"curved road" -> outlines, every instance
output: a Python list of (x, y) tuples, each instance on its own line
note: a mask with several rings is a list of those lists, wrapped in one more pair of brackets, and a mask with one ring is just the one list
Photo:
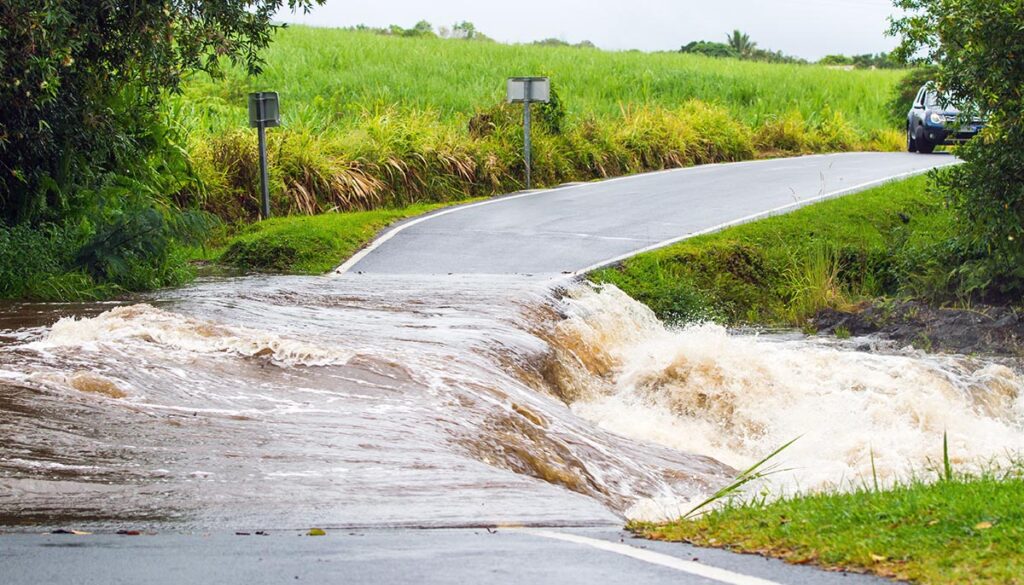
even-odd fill
[[(871, 585), (889, 582), (873, 577), (830, 573), (750, 556), (636, 539), (611, 527), (587, 529), (411, 530), (337, 530), (322, 538), (297, 538), (302, 532), (278, 531), (272, 536), (222, 534), (125, 536), (110, 535), (26, 534), (0, 536), (0, 573), (3, 584), (216, 583), (225, 585), (261, 583), (461, 583), (516, 584), (671, 583), (675, 585)], [(579, 272), (700, 233), (710, 231), (956, 162), (953, 157), (860, 153), (696, 167), (510, 196), (450, 209), (406, 222), (384, 233), (373, 244), (340, 268), (338, 272), (562, 274)]]
[(950, 154), (925, 155), (902, 153), (847, 153), (691, 167), (525, 193), (448, 209), (403, 223), (382, 234), (375, 242), (336, 270), (340, 272), (395, 274), (556, 274), (581, 272), (702, 233), (864, 189), (957, 162)]

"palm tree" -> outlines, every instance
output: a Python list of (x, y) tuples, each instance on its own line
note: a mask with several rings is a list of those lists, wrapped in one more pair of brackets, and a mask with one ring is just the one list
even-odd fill
[(751, 41), (749, 35), (743, 33), (739, 30), (734, 30), (732, 33), (727, 35), (727, 44), (733, 48), (740, 56), (745, 58), (750, 56), (756, 47), (756, 43)]

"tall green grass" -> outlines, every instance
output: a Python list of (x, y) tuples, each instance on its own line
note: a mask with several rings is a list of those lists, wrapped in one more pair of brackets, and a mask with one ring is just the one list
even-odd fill
[(799, 493), (768, 502), (762, 497), (724, 499), (719, 507), (696, 519), (684, 519), (659, 525), (635, 523), (630, 528), (641, 536), (658, 540), (685, 542), (699, 546), (715, 547), (779, 558), (794, 564), (810, 564), (836, 570), (865, 572), (926, 585), (950, 585), (968, 583), (981, 585), (1012, 584), (1024, 582), (1024, 514), (1019, 503), (1024, 495), (1023, 465), (1018, 456), (1008, 453), (1008, 463), (992, 465), (978, 473), (954, 472), (949, 463), (948, 450), (944, 440), (942, 467), (934, 469), (939, 481), (922, 475), (880, 489), (877, 483), (855, 487), (848, 492)]
[(442, 202), (517, 190), (522, 184), (520, 109), (503, 105), (505, 77), (538, 73), (551, 76), (560, 103), (541, 112), (535, 131), (534, 179), (541, 186), (710, 162), (742, 160), (764, 155), (861, 149), (888, 150), (901, 147), (901, 139), (888, 118), (886, 106), (901, 73), (889, 71), (838, 71), (816, 66), (776, 65), (671, 53), (607, 52), (594, 49), (506, 45), (423, 38), (394, 38), (359, 32), (298, 27), (282, 30), (266, 54), (267, 66), (262, 77), (253, 79), (234, 68), (222, 80), (197, 77), (167, 104), (168, 113), (187, 137), (186, 147), (205, 188), (189, 195), (206, 209), (230, 220), (248, 220), (258, 213), (255, 137), (246, 127), (246, 93), (256, 90), (277, 90), (281, 95), (283, 127), (270, 131), (272, 195), (278, 212), (310, 214), (335, 210), (364, 210), (426, 202)]
[(740, 120), (753, 126), (794, 109), (813, 124), (832, 111), (840, 111), (860, 130), (868, 131), (892, 128), (886, 105), (902, 72), (889, 70), (843, 71), (809, 65), (779, 65), (674, 53), (609, 52), (596, 49), (475, 43), (426, 38), (395, 38), (366, 33), (292, 26), (279, 32), (266, 55), (268, 65), (260, 78), (248, 79), (241, 70), (232, 70), (224, 81), (194, 80), (184, 94), (184, 102), (202, 101), (213, 108), (205, 122), (217, 131), (245, 124), (246, 92), (261, 89), (280, 91), (285, 125), (327, 130), (354, 122), (368, 105), (399, 104), (412, 109), (433, 111), (446, 120), (463, 122), (480, 107), (488, 107), (504, 99), (504, 79), (509, 76), (531, 74), (549, 75), (560, 90), (570, 117), (617, 117), (625, 105), (657, 105), (672, 108), (694, 98), (724, 107)]
[(860, 301), (886, 295), (904, 295), (942, 300), (954, 296), (957, 284), (949, 279), (950, 265), (944, 260), (954, 219), (940, 198), (929, 192), (927, 177), (916, 177), (846, 197), (822, 202), (792, 212), (690, 239), (665, 248), (642, 254), (590, 275), (595, 281), (612, 283), (652, 308), (664, 321), (681, 322), (710, 319), (731, 324), (756, 324), (802, 326), (823, 308), (846, 309)]

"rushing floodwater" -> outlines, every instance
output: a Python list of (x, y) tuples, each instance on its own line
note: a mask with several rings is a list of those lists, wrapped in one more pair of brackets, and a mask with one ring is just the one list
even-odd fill
[(587, 524), (672, 515), (729, 480), (735, 472), (793, 438), (802, 437), (779, 460), (788, 471), (772, 478), (772, 489), (842, 487), (870, 476), (872, 456), (882, 479), (904, 477), (941, 457), (942, 432), (948, 430), (955, 462), (983, 462), (1024, 448), (1024, 379), (1009, 364), (895, 351), (866, 353), (821, 341), (731, 334), (714, 325), (668, 330), (642, 306), (617, 290), (513, 278), (386, 278), (355, 275), (341, 278), (264, 277), (206, 282), (127, 303), (72, 306), (15, 305), (0, 313), (0, 525), (150, 526), (172, 522), (175, 527), (452, 526), (511, 523)]

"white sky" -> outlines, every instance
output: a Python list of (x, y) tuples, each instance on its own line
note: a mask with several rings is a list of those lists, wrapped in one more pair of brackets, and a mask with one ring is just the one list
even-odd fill
[(727, 32), (737, 28), (749, 34), (758, 46), (809, 59), (817, 59), (830, 53), (859, 54), (891, 50), (897, 42), (883, 34), (888, 27), (887, 18), (895, 12), (891, 0), (497, 0), (328, 0), (326, 4), (305, 15), (283, 11), (277, 16), (282, 21), (332, 27), (362, 24), (377, 26), (393, 24), (410, 27), (420, 20), (427, 20), (436, 27), (464, 20), (472, 21), (480, 31), (502, 42), (526, 42), (552, 37), (575, 43), (585, 39), (607, 49), (674, 50), (692, 40), (723, 41)]

